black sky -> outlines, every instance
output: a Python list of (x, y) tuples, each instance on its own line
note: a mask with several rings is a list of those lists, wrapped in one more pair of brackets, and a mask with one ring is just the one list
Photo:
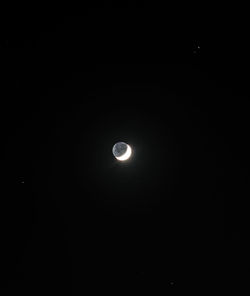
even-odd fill
[[(84, 8), (80, 14), (33, 14), (16, 17), (8, 15), (1, 19), (1, 133), (2, 137), (1, 228), (1, 287), (6, 295), (24, 291), (29, 295), (39, 295), (49, 291), (67, 295), (92, 291), (96, 293), (113, 292), (117, 295), (132, 291), (172, 292), (228, 288), (246, 283), (249, 275), (247, 248), (249, 235), (248, 185), (249, 181), (248, 130), (249, 72), (248, 41), (243, 29), (246, 25), (244, 16), (235, 11), (234, 18), (218, 13), (207, 19), (202, 9), (197, 15), (190, 7), (190, 14), (147, 6), (115, 7), (110, 4), (103, 7)], [(117, 163), (112, 154), (112, 145), (122, 140), (134, 148), (134, 157), (125, 163)]]

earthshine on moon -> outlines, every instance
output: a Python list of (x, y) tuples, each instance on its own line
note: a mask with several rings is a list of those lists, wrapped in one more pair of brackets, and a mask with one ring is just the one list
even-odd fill
[(121, 161), (125, 161), (125, 160), (129, 159), (132, 153), (132, 150), (130, 146), (124, 142), (119, 142), (115, 144), (112, 149), (113, 154), (117, 160)]

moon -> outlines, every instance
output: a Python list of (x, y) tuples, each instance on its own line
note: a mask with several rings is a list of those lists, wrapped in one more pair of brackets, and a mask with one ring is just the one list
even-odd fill
[(124, 142), (119, 142), (115, 144), (112, 149), (113, 154), (117, 160), (121, 161), (125, 161), (125, 160), (129, 159), (132, 153), (132, 150), (130, 146)]

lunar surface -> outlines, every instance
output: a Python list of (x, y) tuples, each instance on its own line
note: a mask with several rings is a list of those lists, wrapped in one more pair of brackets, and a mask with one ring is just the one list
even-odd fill
[(130, 146), (124, 142), (119, 142), (114, 145), (112, 150), (113, 154), (117, 160), (122, 161), (127, 160), (131, 155), (132, 154), (132, 150)]

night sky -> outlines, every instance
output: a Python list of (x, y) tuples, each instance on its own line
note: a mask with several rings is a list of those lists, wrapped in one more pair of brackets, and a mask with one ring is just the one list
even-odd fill
[[(118, 7), (108, 4), (101, 7), (83, 7), (80, 14), (46, 13), (37, 12), (16, 17), (10, 14), (1, 19), (0, 67), (1, 83), (1, 212), (1, 289), (4, 295), (15, 295), (21, 292), (27, 295), (46, 295), (51, 292), (57, 295), (92, 295), (132, 293), (143, 295), (146, 291), (153, 295), (179, 295), (195, 291), (215, 291), (243, 287), (249, 282), (249, 156), (249, 53), (248, 37), (242, 28), (246, 27), (243, 15), (237, 25), (229, 15), (218, 14), (207, 18), (202, 14), (173, 12), (169, 9), (145, 5)], [(126, 162), (117, 162), (112, 153), (112, 146), (119, 141), (127, 142), (133, 149), (133, 156)]]

